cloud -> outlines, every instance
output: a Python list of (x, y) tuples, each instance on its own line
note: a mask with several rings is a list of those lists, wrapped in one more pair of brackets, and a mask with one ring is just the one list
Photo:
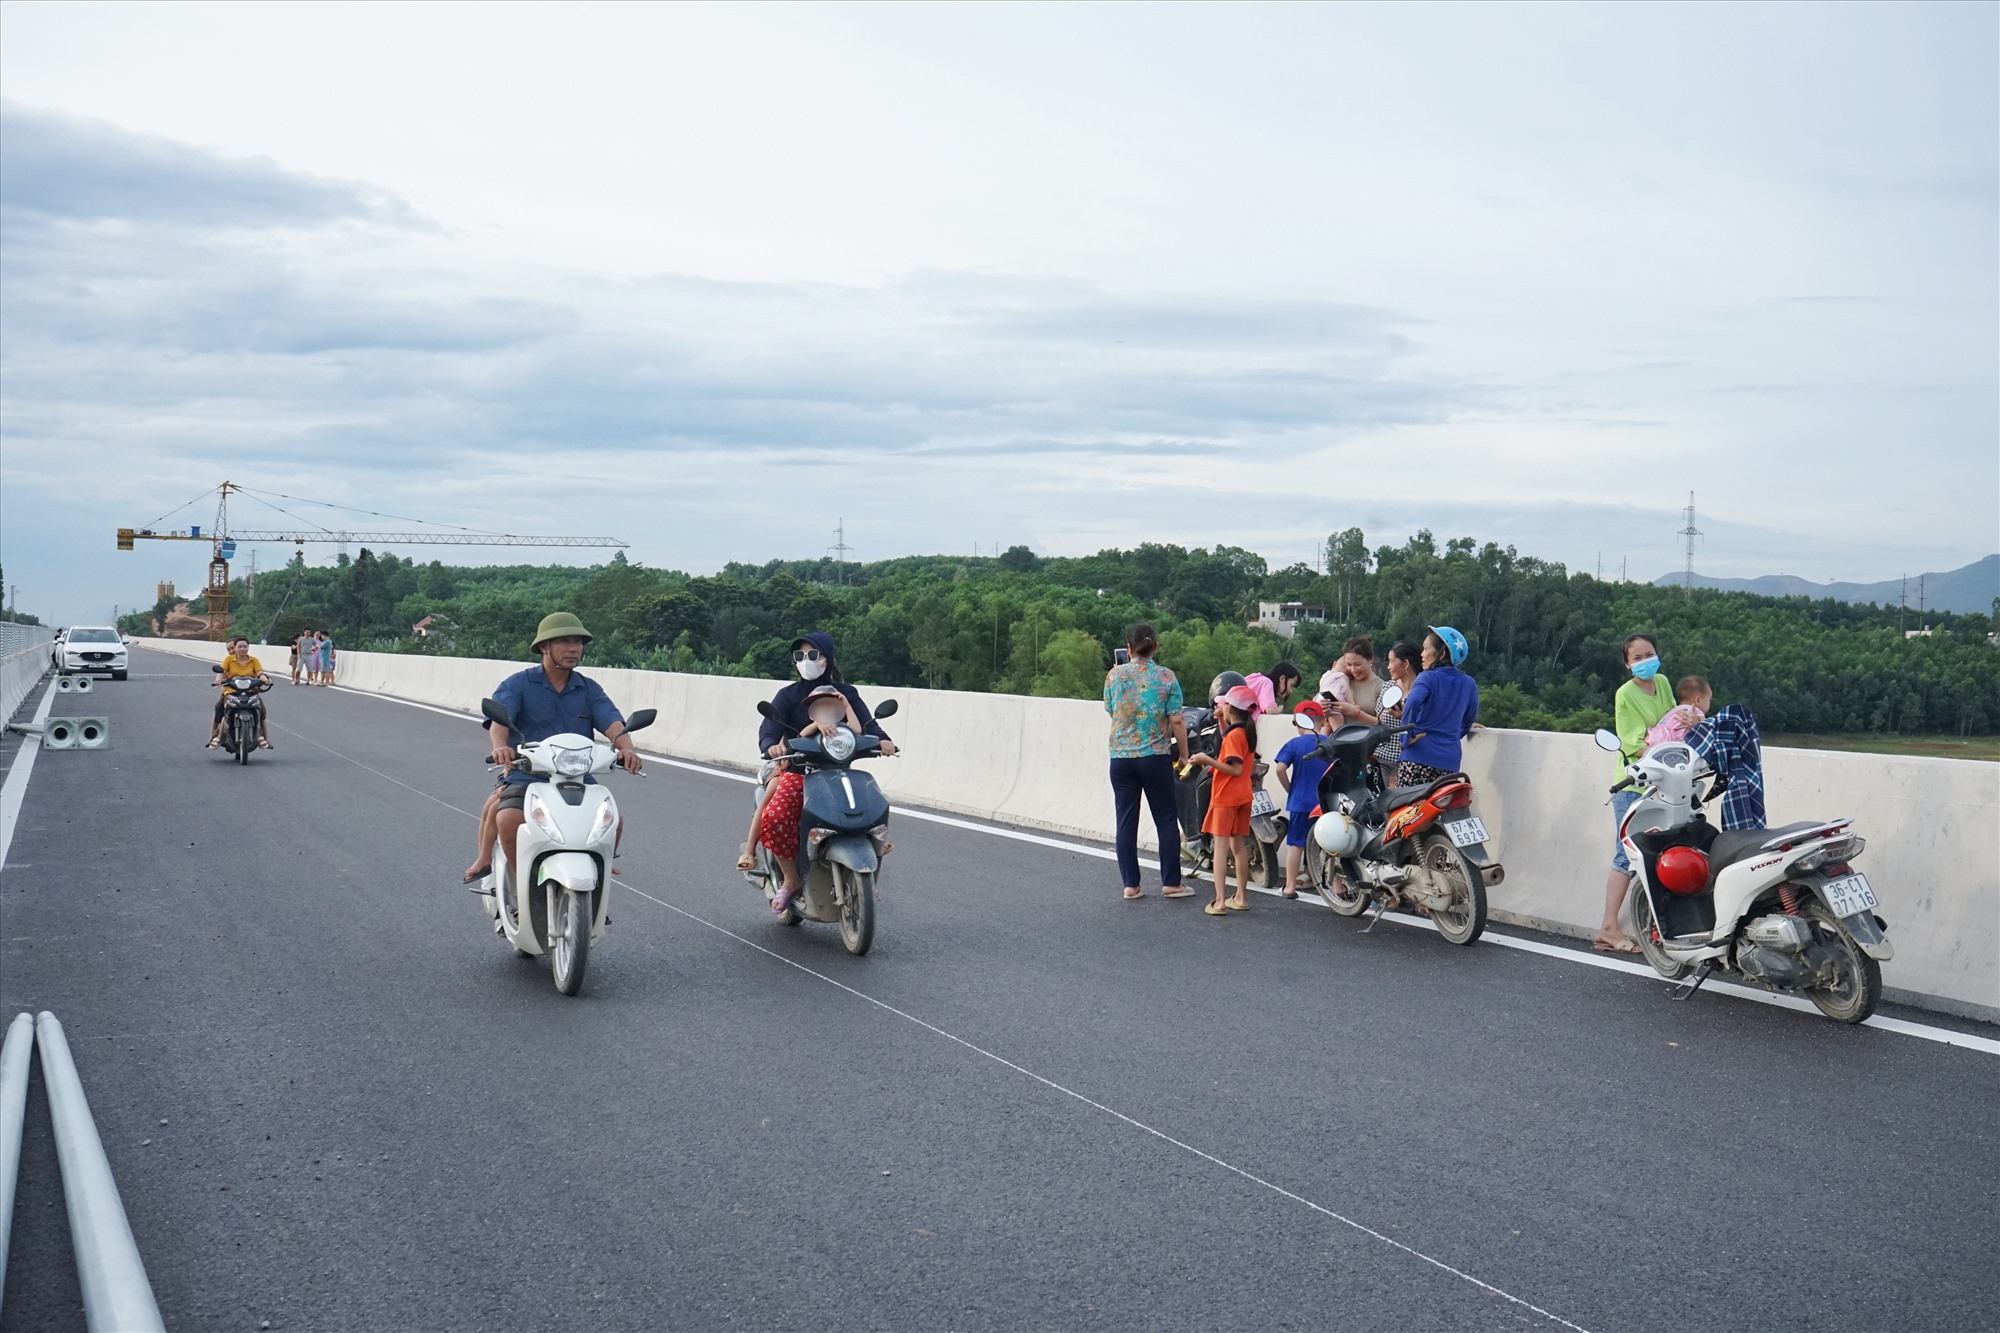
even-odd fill
[(13, 212), (80, 221), (112, 221), (245, 228), (313, 227), (352, 221), (404, 227), (425, 225), (403, 200), (369, 186), (290, 171), (267, 158), (231, 158), (169, 140), (136, 134), (101, 121), (70, 117), (0, 99), (0, 161), (4, 161), (4, 207)]

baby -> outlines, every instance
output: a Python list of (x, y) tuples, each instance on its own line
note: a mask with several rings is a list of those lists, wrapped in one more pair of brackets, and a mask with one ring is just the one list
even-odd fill
[(1681, 678), (1676, 687), (1677, 705), (1646, 733), (1645, 741), (1647, 746), (1684, 740), (1689, 730), (1704, 720), (1712, 699), (1712, 691), (1706, 679), (1696, 676)]

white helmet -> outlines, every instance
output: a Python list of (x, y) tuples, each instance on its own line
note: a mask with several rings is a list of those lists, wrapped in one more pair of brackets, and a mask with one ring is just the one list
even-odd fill
[(1359, 850), (1363, 839), (1361, 827), (1350, 815), (1334, 810), (1321, 815), (1314, 825), (1313, 837), (1318, 846), (1328, 855), (1338, 857), (1350, 856)]

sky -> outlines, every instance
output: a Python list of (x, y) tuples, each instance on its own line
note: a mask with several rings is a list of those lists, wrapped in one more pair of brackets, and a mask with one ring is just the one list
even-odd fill
[[(1358, 525), (1379, 545), (1425, 527), (1635, 579), (1680, 568), (1682, 507), (1696, 493), (1699, 571), (1869, 581), (1960, 566), (2000, 547), (2000, 16), (1995, 5), (423, 5), (0, 4), (0, 560), (22, 608), (67, 623), (150, 602), (156, 578), (199, 587), (207, 553), (188, 543), (115, 552), (114, 528), (147, 524), (219, 482), (491, 531), (615, 536), (643, 563), (687, 570), (826, 554), (841, 520), (855, 559), (1028, 545), (1047, 555), (1156, 541), (1249, 546), (1277, 566), (1316, 559), (1326, 533)], [(293, 518), (239, 500), (238, 526), (411, 526), (280, 501)], [(476, 547), (445, 559), (543, 559)]]

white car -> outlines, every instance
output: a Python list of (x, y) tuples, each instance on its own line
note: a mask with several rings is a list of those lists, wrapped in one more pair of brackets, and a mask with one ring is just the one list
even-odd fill
[(128, 672), (128, 649), (119, 632), (112, 627), (74, 627), (67, 631), (58, 649), (58, 667), (65, 673), (107, 673), (115, 680), (126, 680)]

